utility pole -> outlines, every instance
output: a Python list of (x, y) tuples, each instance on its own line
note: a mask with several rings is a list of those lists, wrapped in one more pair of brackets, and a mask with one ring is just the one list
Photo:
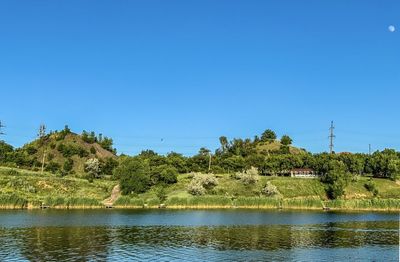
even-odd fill
[(330, 147), (330, 154), (333, 154), (333, 150), (334, 146), (333, 142), (335, 137), (334, 132), (334, 127), (335, 129), (333, 121), (331, 121), (330, 133), (329, 137), (330, 141), (329, 149)]
[[(39, 139), (43, 139), (41, 138), (45, 137), (46, 133), (46, 126), (43, 124), (41, 124), (39, 128), (38, 137)], [(41, 171), (42, 175), (44, 171), (45, 159), (46, 155), (46, 151), (47, 151), (44, 144), (43, 145), (43, 153), (42, 160)]]
[(45, 158), (46, 154), (46, 149), (44, 149), (42, 161), (41, 172), (42, 175), (44, 171)]
[[(4, 135), (4, 134), (1, 129), (6, 126), (2, 125), (2, 123), (0, 120), (0, 135)], [(3, 158), (2, 154), (1, 156), (0, 154), (0, 159)]]
[(369, 144), (369, 155), (371, 155), (371, 144)]

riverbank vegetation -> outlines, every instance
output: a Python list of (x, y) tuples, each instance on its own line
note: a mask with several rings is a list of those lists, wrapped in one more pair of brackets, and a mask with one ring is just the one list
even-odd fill
[[(117, 195), (109, 205), (115, 207), (126, 207), (223, 208), (297, 208), (318, 209), (322, 208), (399, 210), (400, 194), (400, 153), (390, 149), (375, 152), (371, 155), (358, 153), (325, 153), (313, 154), (293, 146), (293, 139), (284, 134), (279, 140), (273, 130), (267, 130), (262, 134), (251, 139), (237, 139), (229, 140), (223, 136), (219, 138), (220, 146), (214, 153), (205, 148), (201, 148), (198, 154), (189, 157), (173, 152), (166, 155), (160, 155), (150, 150), (146, 150), (135, 156), (117, 155), (112, 143), (112, 139), (84, 131), (80, 135), (72, 132), (67, 126), (63, 130), (42, 134), (36, 140), (16, 149), (1, 140), (0, 145), (0, 181), (0, 208), (52, 207), (57, 208), (91, 208), (104, 207), (103, 201), (109, 197), (114, 187), (119, 184)], [(300, 178), (290, 177), (290, 171), (297, 168), (313, 170), (317, 178)]]

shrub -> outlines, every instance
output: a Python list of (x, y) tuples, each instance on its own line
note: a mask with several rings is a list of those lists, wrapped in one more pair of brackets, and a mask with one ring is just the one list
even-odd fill
[(376, 187), (375, 183), (371, 180), (370, 180), (366, 183), (365, 183), (364, 187), (376, 197), (378, 194), (379, 193), (377, 188)]
[(279, 194), (279, 192), (276, 186), (275, 186), (268, 181), (264, 187), (262, 188), (261, 192), (263, 195), (270, 196), (274, 196)]
[(111, 175), (113, 174), (113, 170), (118, 166), (118, 161), (117, 161), (112, 158), (106, 158), (104, 162), (103, 160), (101, 163), (101, 169), (103, 174), (106, 175)]
[(64, 163), (63, 167), (63, 171), (67, 172), (66, 173), (70, 172), (73, 168), (74, 161), (72, 159), (68, 158)]
[(96, 150), (92, 145), (90, 148), (90, 153), (92, 154), (96, 154)]
[(88, 159), (85, 163), (85, 170), (88, 174), (89, 175), (94, 178), (99, 178), (100, 176), (101, 171), (100, 162), (99, 160), (95, 158), (90, 158), (92, 159)]
[(246, 185), (254, 184), (259, 180), (258, 169), (254, 167), (251, 167), (251, 168), (247, 170), (244, 172), (240, 172), (236, 173), (235, 177), (238, 179), (239, 179)]
[(214, 175), (210, 174), (195, 173), (193, 178), (188, 187), (188, 192), (193, 195), (202, 195), (206, 193), (206, 190), (209, 190), (213, 188), (217, 185), (218, 185), (218, 182)]
[(55, 173), (60, 170), (61, 166), (59, 163), (53, 162), (51, 161), (46, 165), (45, 170), (50, 172), (54, 174)]
[(158, 188), (157, 187), (156, 194), (161, 203), (165, 202), (167, 199), (167, 195), (165, 189), (165, 188), (163, 185), (161, 186)]
[(38, 150), (34, 147), (30, 145), (31, 146), (27, 146), (26, 148), (26, 152), (30, 155), (32, 155), (36, 153), (37, 151)]
[(188, 193), (194, 195), (204, 195), (206, 192), (206, 190), (200, 182), (196, 180), (192, 180), (188, 187)]

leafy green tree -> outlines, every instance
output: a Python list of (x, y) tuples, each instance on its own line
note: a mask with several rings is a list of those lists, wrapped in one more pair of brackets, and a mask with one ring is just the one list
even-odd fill
[(160, 201), (160, 203), (164, 203), (167, 199), (167, 196), (165, 188), (166, 186), (162, 184), (163, 185), (161, 185), (156, 189), (156, 193), (157, 197)]
[(398, 159), (390, 159), (388, 165), (388, 176), (391, 180), (395, 180), (399, 178), (400, 176), (400, 160)]
[(180, 173), (185, 173), (189, 171), (187, 165), (187, 158), (180, 154), (173, 152), (172, 152), (167, 155), (166, 160), (167, 164), (175, 168)]
[(102, 174), (107, 175), (111, 175), (113, 174), (113, 170), (118, 166), (118, 161), (114, 160), (114, 159), (110, 157), (103, 160), (101, 162), (101, 170)]
[(6, 155), (13, 152), (14, 150), (14, 148), (10, 145), (3, 141), (0, 141), (0, 162), (5, 162), (6, 160)]
[(270, 129), (265, 130), (262, 134), (261, 139), (264, 142), (271, 142), (275, 140), (276, 140), (277, 137), (275, 132)]
[(220, 147), (221, 153), (225, 153), (227, 152), (229, 147), (229, 143), (227, 137), (223, 136), (222, 135), (219, 139), (221, 147), (221, 149)]
[(151, 176), (152, 184), (156, 184), (160, 183), (167, 184), (172, 184), (177, 182), (177, 176), (178, 172), (177, 172), (176, 168), (173, 167), (168, 165), (161, 165), (150, 169), (152, 169)]
[(292, 139), (287, 135), (283, 135), (281, 138), (281, 144), (287, 146), (292, 144)]
[(327, 194), (330, 199), (336, 199), (344, 195), (345, 191), (345, 187), (347, 186), (349, 177), (347, 173), (346, 172), (346, 167), (344, 163), (340, 161), (336, 160), (332, 160), (329, 164), (329, 170), (327, 174), (323, 177), (323, 183), (324, 181), (327, 185)]
[(148, 162), (144, 161), (137, 157), (136, 158), (126, 157), (114, 171), (115, 177), (119, 179), (122, 194), (126, 195), (128, 194), (135, 193), (137, 194), (142, 193), (148, 190), (150, 186), (150, 168)]

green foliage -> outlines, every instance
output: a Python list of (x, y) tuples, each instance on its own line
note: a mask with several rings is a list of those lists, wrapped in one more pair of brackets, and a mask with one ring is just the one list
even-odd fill
[(188, 192), (193, 195), (203, 195), (205, 194), (207, 190), (213, 189), (217, 184), (218, 186), (218, 182), (215, 176), (211, 174), (209, 174), (195, 173), (193, 177), (191, 182), (188, 187)]
[(86, 157), (90, 154), (83, 148), (77, 145), (71, 144), (66, 144), (60, 143), (57, 147), (57, 149), (63, 156), (68, 158), (73, 156), (75, 155), (79, 155), (81, 158)]
[(132, 198), (128, 196), (121, 196), (114, 202), (114, 206), (129, 207), (141, 207), (145, 204), (144, 203), (143, 199), (137, 198)]
[(8, 207), (19, 208), (23, 208), (27, 207), (28, 203), (29, 202), (25, 199), (15, 194), (0, 194), (0, 207)]
[(65, 125), (64, 129), (62, 131), (55, 133), (57, 134), (56, 136), (56, 140), (59, 141), (64, 140), (67, 135), (72, 133), (71, 132), (71, 131), (69, 127), (67, 126), (69, 125)]
[(0, 161), (2, 161), (7, 153), (13, 152), (14, 150), (14, 148), (12, 146), (1, 140), (0, 141)]
[(66, 159), (63, 165), (63, 171), (67, 173), (71, 172), (73, 168), (74, 162), (71, 158), (67, 158), (69, 159)]
[(123, 160), (120, 164), (114, 171), (114, 175), (120, 182), (121, 192), (125, 195), (133, 193), (142, 193), (148, 190), (150, 185), (150, 168), (148, 163), (140, 160), (142, 159), (128, 157)]
[(291, 145), (293, 141), (292, 140), (288, 135), (283, 135), (281, 138), (281, 144), (286, 146)]
[[(95, 131), (91, 131), (90, 133), (84, 130), (83, 131), (81, 135), (82, 140), (90, 144), (97, 143), (104, 149), (110, 152), (115, 153), (116, 153), (116, 151), (113, 147), (113, 141), (111, 138), (105, 137), (104, 138), (102, 134), (99, 134), (97, 137)], [(94, 154), (96, 153), (91, 150), (91, 153)]]
[(257, 183), (259, 179), (259, 173), (257, 168), (253, 167), (250, 168), (243, 172), (237, 172), (234, 177), (237, 179), (241, 180), (242, 183), (246, 185), (249, 185)]
[(151, 173), (152, 184), (162, 183), (169, 184), (173, 184), (177, 182), (177, 176), (178, 172), (177, 171), (174, 167), (167, 165), (159, 165), (161, 166), (154, 167)]
[(370, 192), (376, 197), (379, 193), (375, 183), (371, 180), (370, 180), (366, 183), (364, 184), (366, 185), (364, 185), (366, 189)]
[(274, 141), (277, 137), (275, 132), (270, 129), (268, 129), (264, 131), (261, 136), (261, 141), (266, 142), (270, 142)]
[(113, 159), (109, 157), (104, 160), (101, 161), (101, 170), (102, 174), (107, 175), (111, 175), (113, 174), (113, 170), (118, 166), (118, 161)]
[(167, 195), (165, 187), (165, 185), (162, 185), (157, 188), (156, 193), (157, 196), (160, 201), (160, 203), (164, 203), (167, 199), (168, 198)]
[(61, 166), (59, 163), (54, 162), (50, 161), (50, 162), (46, 164), (45, 169), (45, 170), (50, 172), (54, 174), (58, 172), (60, 170)]
[(349, 177), (350, 177), (346, 172), (346, 168), (343, 162), (336, 160), (329, 162), (329, 169), (330, 169), (327, 174), (323, 177), (323, 183), (324, 181), (327, 185), (327, 194), (330, 199), (336, 199), (344, 195), (345, 191), (345, 187), (347, 186)]
[(90, 153), (92, 154), (96, 154), (96, 150), (92, 145), (90, 148)]
[(268, 181), (267, 182), (264, 186), (263, 186), (261, 190), (261, 194), (265, 195), (266, 196), (270, 196), (268, 197), (279, 195), (279, 192), (276, 186), (270, 183), (272, 182)]
[(101, 172), (101, 165), (99, 160), (95, 158), (90, 158), (92, 159), (88, 159), (85, 163), (85, 172), (87, 172), (88, 176), (89, 179), (100, 178)]

